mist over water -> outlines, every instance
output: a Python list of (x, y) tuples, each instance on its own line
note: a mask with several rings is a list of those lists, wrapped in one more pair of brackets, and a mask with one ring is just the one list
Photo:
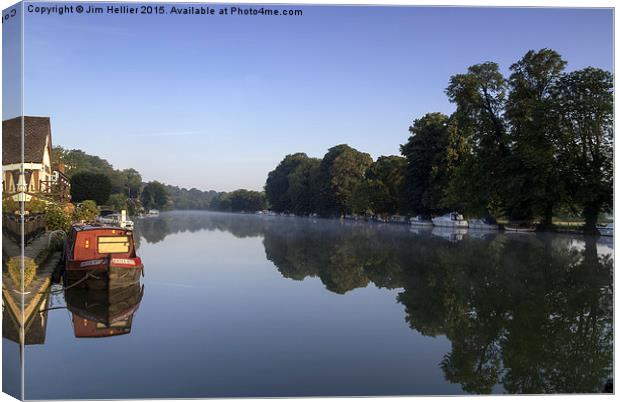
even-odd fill
[[(612, 373), (613, 349), (613, 241), (555, 234), (515, 234), (413, 229), (406, 225), (375, 224), (330, 220), (200, 212), (171, 212), (137, 222), (135, 231), (145, 268), (144, 286), (105, 302), (103, 309), (94, 310), (95, 300), (89, 295), (54, 296), (49, 305), (70, 308), (47, 311), (44, 343), (25, 346), (26, 398), (98, 398), (355, 395), (409, 395), (483, 393), (554, 393), (599, 392)], [(77, 338), (76, 324), (92, 313), (117, 314), (130, 313), (129, 331), (115, 337)]]

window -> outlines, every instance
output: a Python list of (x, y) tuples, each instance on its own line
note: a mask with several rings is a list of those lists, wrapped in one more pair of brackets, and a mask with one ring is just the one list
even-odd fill
[(128, 236), (115, 236), (113, 237), (109, 236), (104, 237), (98, 237), (98, 253), (102, 254), (117, 253), (125, 253), (129, 252), (129, 240)]

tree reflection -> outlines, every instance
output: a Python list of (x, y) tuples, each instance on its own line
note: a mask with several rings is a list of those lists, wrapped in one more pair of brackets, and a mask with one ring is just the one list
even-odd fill
[(335, 228), (334, 224), (315, 226), (309, 224), (283, 232), (280, 227), (266, 227), (264, 242), (267, 255), (284, 277), (301, 280), (307, 277), (319, 277), (328, 290), (341, 294), (372, 283), (377, 287), (402, 288), (396, 300), (405, 306), (406, 320), (411, 328), (427, 336), (445, 335), (452, 343), (452, 350), (439, 363), (448, 381), (458, 383), (469, 393), (489, 393), (499, 391), (498, 384), (508, 393), (549, 393), (600, 392), (611, 371), (613, 339), (612, 312), (612, 256), (598, 254), (594, 239), (579, 240), (555, 235), (514, 235), (502, 234), (484, 239), (468, 238), (458, 243), (425, 235), (418, 236), (394, 229), (382, 230), (367, 226), (346, 225)]
[(225, 231), (237, 237), (262, 237), (266, 255), (283, 277), (299, 281), (309, 277), (319, 278), (328, 291), (341, 294), (372, 284), (380, 288), (399, 289), (396, 301), (405, 307), (405, 320), (412, 329), (426, 336), (445, 336), (451, 343), (451, 350), (438, 363), (448, 381), (459, 384), (468, 393), (546, 393), (601, 392), (603, 384), (612, 373), (613, 349), (613, 259), (611, 246), (606, 253), (593, 238), (532, 234), (498, 234), (479, 236), (474, 232), (467, 233), (461, 241), (452, 241), (425, 231), (412, 232), (406, 226), (361, 224), (349, 221), (303, 219), (203, 213), (195, 214), (161, 215), (165, 223), (156, 227), (155, 221), (137, 227), (148, 242), (173, 233), (198, 230)]

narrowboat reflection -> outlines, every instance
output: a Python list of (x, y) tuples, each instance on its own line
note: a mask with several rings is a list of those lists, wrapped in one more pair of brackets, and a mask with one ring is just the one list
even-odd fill
[(92, 338), (116, 336), (130, 333), (134, 314), (138, 309), (144, 293), (144, 286), (137, 283), (130, 286), (119, 288), (113, 288), (107, 291), (103, 290), (68, 289), (64, 294), (68, 309), (71, 313), (75, 338)]

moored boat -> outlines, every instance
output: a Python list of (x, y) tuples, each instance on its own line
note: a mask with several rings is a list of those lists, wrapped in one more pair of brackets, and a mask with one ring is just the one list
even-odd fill
[(410, 218), (409, 223), (410, 221), (410, 225), (414, 226), (427, 227), (432, 227), (433, 223), (429, 216), (418, 215), (417, 216)]
[(469, 228), (476, 230), (499, 230), (499, 226), (494, 218), (490, 217), (488, 217), (481, 219), (469, 219)]
[(146, 217), (150, 218), (153, 217), (159, 217), (159, 210), (153, 209), (150, 209), (146, 215)]
[(127, 219), (126, 211), (124, 210), (119, 213), (111, 213), (97, 217), (96, 221), (103, 224), (107, 224), (122, 227), (120, 228), (132, 229), (134, 228), (134, 224), (132, 220)]
[(136, 254), (132, 230), (113, 226), (87, 225), (73, 225), (66, 241), (63, 255), (65, 287), (78, 287), (92, 289), (109, 289), (127, 286), (138, 282), (143, 271), (143, 265), (141, 259)]
[(407, 219), (405, 216), (397, 215), (392, 215), (389, 220), (391, 222), (389, 223), (405, 224), (407, 223)]
[(597, 225), (597, 228), (601, 236), (613, 236), (614, 234), (614, 225), (613, 223), (609, 223), (605, 225)]
[(468, 221), (464, 219), (462, 215), (457, 212), (452, 212), (439, 217), (431, 219), (434, 226), (442, 227), (463, 228), (468, 228)]
[(504, 228), (507, 232), (522, 233), (531, 233), (536, 231), (536, 227), (532, 224), (527, 222), (513, 222), (504, 226)]

